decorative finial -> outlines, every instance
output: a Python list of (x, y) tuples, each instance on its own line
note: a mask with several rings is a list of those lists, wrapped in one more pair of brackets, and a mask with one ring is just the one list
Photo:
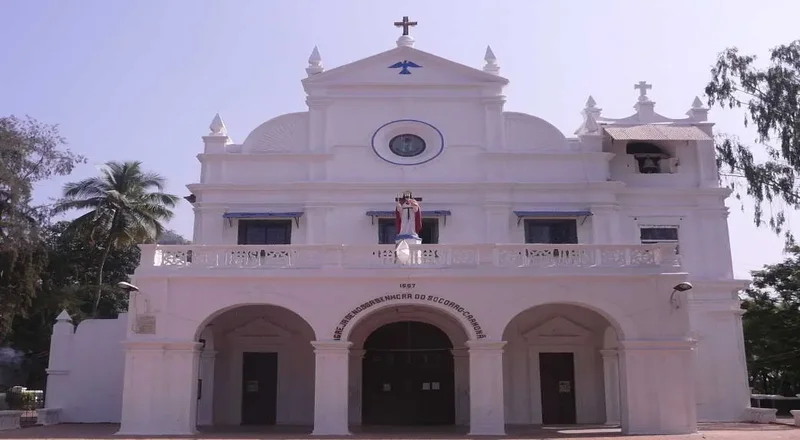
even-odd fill
[(394, 22), (395, 27), (403, 27), (403, 32), (396, 42), (398, 47), (413, 47), (415, 42), (414, 38), (409, 35), (409, 28), (417, 25), (418, 23), (415, 21), (409, 21), (408, 16), (404, 16), (402, 21)]
[(647, 95), (647, 90), (652, 89), (652, 85), (647, 83), (644, 81), (640, 81), (634, 85), (634, 89), (638, 89), (640, 93), (638, 100), (640, 102), (646, 102), (651, 101)]
[(582, 136), (591, 135), (595, 135), (600, 134), (600, 126), (597, 122), (593, 113), (593, 112), (586, 111), (584, 117), (584, 121), (583, 123), (576, 132), (576, 134)]
[(64, 322), (71, 323), (72, 321), (71, 317), (65, 309), (56, 317), (56, 322)]
[(691, 108), (687, 111), (686, 115), (698, 122), (707, 121), (709, 109), (705, 107), (699, 97), (696, 96), (693, 101)]
[(590, 109), (596, 109), (596, 104), (597, 104), (594, 98), (590, 95), (589, 96), (586, 102), (585, 107), (587, 110)]
[(414, 38), (408, 35), (403, 35), (398, 38), (398, 39), (396, 43), (398, 47), (413, 47), (415, 42)]
[(499, 73), (499, 66), (497, 63), (497, 59), (490, 46), (487, 46), (484, 59), (486, 61), (486, 65), (483, 67), (483, 71), (491, 74), (498, 75)]
[(587, 113), (586, 122), (585, 120), (584, 129), (585, 133), (596, 133), (599, 131), (600, 127), (592, 113)]
[(322, 63), (322, 59), (317, 46), (315, 46), (312, 51), (309, 57), (308, 62), (308, 67), (305, 69), (309, 77), (310, 76), (315, 75), (325, 71)]
[(227, 136), (227, 129), (218, 112), (213, 119), (209, 127), (211, 136)]

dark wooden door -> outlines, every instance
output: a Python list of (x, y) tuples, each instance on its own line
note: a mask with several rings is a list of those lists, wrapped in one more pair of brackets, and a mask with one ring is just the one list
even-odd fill
[(452, 345), (446, 335), (433, 325), (409, 321), (389, 324), (375, 331), (367, 340), (364, 346), (366, 351), (363, 362), (363, 390), (362, 423), (366, 425), (429, 425), (454, 424), (455, 418), (454, 362), (451, 351)]
[(274, 425), (276, 421), (277, 391), (277, 353), (245, 352), (243, 356), (242, 393), (242, 424), (253, 425)]
[(539, 353), (540, 378), (542, 407), (542, 421), (543, 425), (554, 424), (576, 424), (575, 386), (574, 375), (574, 353)]

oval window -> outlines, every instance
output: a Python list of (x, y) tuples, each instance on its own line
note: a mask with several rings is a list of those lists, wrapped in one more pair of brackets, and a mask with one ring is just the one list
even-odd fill
[(389, 147), (392, 153), (402, 157), (413, 157), (419, 155), (425, 151), (426, 147), (425, 141), (419, 136), (411, 134), (401, 134), (391, 139), (389, 143)]

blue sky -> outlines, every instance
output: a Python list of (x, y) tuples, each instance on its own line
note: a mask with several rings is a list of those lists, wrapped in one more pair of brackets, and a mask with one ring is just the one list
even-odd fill
[[(795, 40), (800, 3), (763, 0), (755, 4), (738, 0), (605, 1), (529, 0), (444, 1), (176, 0), (2, 0), (0, 14), (6, 19), (0, 30), (0, 41), (4, 42), (4, 66), (0, 70), (0, 115), (29, 115), (45, 123), (57, 123), (72, 149), (88, 156), (90, 162), (69, 176), (41, 184), (35, 194), (40, 202), (59, 195), (62, 183), (96, 174), (96, 166), (108, 160), (139, 160), (169, 178), (171, 193), (188, 194), (185, 185), (199, 180), (199, 165), (194, 156), (202, 150), (201, 138), (215, 113), (221, 113), (235, 142), (241, 142), (254, 127), (278, 114), (305, 109), (301, 84), (310, 51), (317, 44), (328, 69), (393, 48), (399, 32), (391, 23), (406, 15), (420, 23), (412, 32), (418, 48), (470, 66), (481, 67), (487, 43), (492, 46), (505, 77), (510, 79), (506, 109), (531, 113), (550, 121), (569, 135), (578, 125), (585, 98), (592, 94), (607, 117), (622, 117), (632, 113), (637, 94), (632, 85), (643, 79), (655, 85), (650, 93), (659, 114), (680, 118), (703, 89), (716, 54), (730, 45), (764, 56), (769, 48)], [(782, 239), (752, 225), (751, 211), (740, 212), (738, 203), (732, 200), (730, 226), (736, 276), (746, 277), (751, 270), (781, 259)], [(713, 110), (710, 117), (721, 131), (737, 134), (748, 140), (755, 136), (741, 125), (742, 113)], [(192, 225), (192, 207), (183, 202), (170, 226), (190, 238)]]

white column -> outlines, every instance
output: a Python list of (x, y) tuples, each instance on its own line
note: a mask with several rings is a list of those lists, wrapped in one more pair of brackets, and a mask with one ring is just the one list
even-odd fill
[(196, 434), (197, 396), (197, 385), (200, 343), (192, 341), (180, 342), (146, 341), (125, 341), (126, 352), (123, 388), (121, 426), (116, 435), (139, 435), (144, 436), (167, 435), (172, 436)]
[(601, 350), (603, 361), (604, 389), (605, 396), (606, 424), (615, 425), (620, 424), (620, 394), (619, 371), (619, 360), (617, 350)]
[(504, 399), (503, 392), (504, 387), (503, 378), (503, 348), (506, 343), (505, 341), (484, 340), (467, 340), (467, 345), (469, 349), (470, 405), (470, 430), (468, 435), (505, 435)]
[(454, 360), (454, 381), (455, 403), (455, 421), (456, 425), (464, 426), (469, 424), (470, 403), (469, 396), (470, 377), (469, 374), (469, 352), (463, 348), (451, 350)]
[(359, 349), (350, 351), (349, 380), (349, 416), (350, 424), (355, 425), (361, 425), (363, 394), (363, 364), (364, 350)]
[(688, 434), (697, 432), (696, 404), (693, 369), (693, 342), (684, 340), (662, 341), (627, 341), (621, 341), (620, 360), (621, 394), (621, 415), (622, 433), (627, 434), (657, 435), (674, 434)]
[(348, 381), (349, 347), (353, 344), (348, 341), (311, 341), (315, 349), (315, 393), (314, 426), (312, 435), (333, 435), (337, 436), (350, 435), (348, 427)]
[(617, 232), (619, 230), (618, 223), (618, 212), (615, 206), (598, 206), (596, 205), (591, 207), (592, 215), (591, 220), (593, 240), (591, 241), (595, 244), (610, 244), (619, 243), (620, 238)]
[(51, 335), (49, 363), (46, 371), (47, 375), (46, 408), (62, 408), (61, 421), (68, 421), (70, 416), (68, 405), (75, 390), (70, 389), (70, 373), (71, 367), (74, 331), (74, 326), (68, 313), (64, 310), (58, 316)]
[(200, 361), (199, 374), (201, 382), (201, 395), (199, 399), (198, 406), (197, 424), (200, 426), (209, 426), (213, 425), (213, 407), (214, 385), (214, 376), (215, 360), (217, 352), (213, 350), (204, 350), (200, 355)]

